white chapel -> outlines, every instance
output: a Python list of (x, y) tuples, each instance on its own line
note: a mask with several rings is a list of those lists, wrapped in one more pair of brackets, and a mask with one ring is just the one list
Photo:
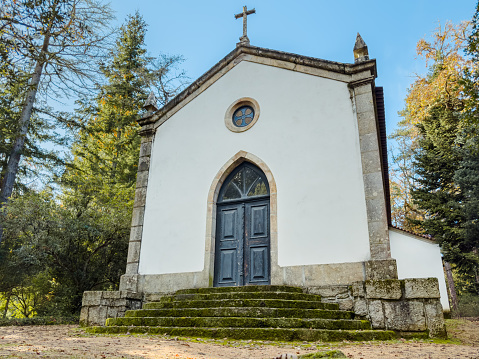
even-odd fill
[(187, 288), (258, 285), (290, 285), (308, 288), (350, 284), (371, 279), (438, 278), (442, 306), (448, 308), (447, 294), (439, 248), (433, 241), (392, 227), (390, 217), (388, 171), (383, 88), (376, 86), (377, 69), (375, 59), (369, 59), (367, 46), (358, 34), (352, 63), (340, 63), (252, 46), (245, 33), (236, 48), (160, 110), (151, 102), (147, 105), (148, 113), (140, 120), (142, 141), (126, 274), (121, 279), (120, 290), (144, 293), (167, 293)]

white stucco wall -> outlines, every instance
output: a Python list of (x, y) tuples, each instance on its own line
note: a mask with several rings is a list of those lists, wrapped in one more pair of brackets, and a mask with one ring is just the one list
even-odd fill
[(449, 309), (449, 305), (445, 278), (443, 270), (442, 261), (439, 245), (432, 242), (426, 239), (393, 229), (389, 229), (389, 233), (392, 257), (397, 260), (398, 275), (399, 279), (412, 278), (423, 278), (434, 277), (438, 278), (441, 297), (441, 303), (444, 309)]
[[(241, 149), (261, 158), (272, 172), (277, 184), (278, 247), (279, 265), (284, 266), (365, 261), (369, 258), (369, 243), (357, 124), (346, 83), (263, 65), (243, 61), (160, 126), (155, 136), (151, 159), (139, 269), (140, 274), (153, 274), (203, 270), (205, 245), (207, 198), (211, 183), (221, 167)], [(257, 123), (248, 132), (234, 133), (226, 128), (224, 122), (225, 112), (232, 103), (242, 97), (250, 97), (258, 101), (261, 114)]]

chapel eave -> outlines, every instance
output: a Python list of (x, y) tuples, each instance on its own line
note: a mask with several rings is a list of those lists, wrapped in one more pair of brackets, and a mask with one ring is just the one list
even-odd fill
[(214, 76), (232, 64), (235, 65), (243, 60), (242, 57), (249, 55), (287, 63), (326, 71), (328, 72), (350, 76), (352, 81), (355, 74), (361, 73), (369, 71), (372, 77), (377, 78), (376, 60), (375, 59), (353, 64), (336, 62), (290, 53), (258, 47), (239, 43), (237, 47), (175, 97), (160, 109), (139, 119), (138, 123), (143, 127), (147, 125), (156, 123), (158, 120), (162, 119), (161, 123), (167, 120), (169, 116), (164, 117), (173, 109), (194, 94), (201, 87), (211, 81)]

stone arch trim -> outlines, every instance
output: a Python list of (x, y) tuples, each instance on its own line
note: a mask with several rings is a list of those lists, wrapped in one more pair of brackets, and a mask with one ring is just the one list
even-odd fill
[(249, 162), (261, 169), (267, 178), (270, 190), (270, 238), (271, 268), (271, 284), (280, 284), (282, 281), (281, 272), (278, 263), (278, 243), (277, 220), (277, 189), (275, 180), (272, 172), (265, 162), (256, 156), (245, 151), (239, 151), (222, 166), (213, 180), (208, 194), (207, 205), (206, 231), (205, 246), (205, 271), (209, 278), (208, 283), (211, 288), (213, 285), (215, 249), (216, 219), (216, 205), (219, 192), (225, 180), (232, 171), (239, 165), (244, 162)]

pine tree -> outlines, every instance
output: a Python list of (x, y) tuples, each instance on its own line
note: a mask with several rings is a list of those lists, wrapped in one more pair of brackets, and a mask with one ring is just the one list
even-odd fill
[(111, 61), (102, 67), (101, 71), (106, 79), (107, 83), (101, 87), (94, 103), (84, 102), (79, 112), (83, 117), (84, 127), (79, 133), (72, 151), (74, 157), (64, 178), (69, 187), (88, 200), (96, 196), (104, 189), (113, 194), (118, 186), (133, 189), (136, 178), (136, 170), (140, 140), (138, 133), (139, 126), (136, 122), (149, 90), (148, 76), (150, 76), (147, 66), (150, 60), (146, 55), (144, 44), (146, 25), (140, 15), (136, 14), (128, 18), (128, 23), (120, 28), (120, 34), (115, 47), (110, 54)]
[(414, 203), (424, 216), (423, 220), (412, 220), (417, 224), (428, 234), (438, 240), (446, 260), (458, 264), (461, 260), (461, 256), (464, 250), (463, 240), (464, 232), (463, 228), (464, 216), (460, 204), (463, 200), (462, 191), (453, 178), (460, 165), (462, 158), (457, 140), (460, 132), (461, 118), (459, 113), (447, 108), (439, 103), (429, 110), (429, 115), (418, 126), (419, 131), (418, 148), (414, 157), (415, 179), (415, 185), (411, 193)]

